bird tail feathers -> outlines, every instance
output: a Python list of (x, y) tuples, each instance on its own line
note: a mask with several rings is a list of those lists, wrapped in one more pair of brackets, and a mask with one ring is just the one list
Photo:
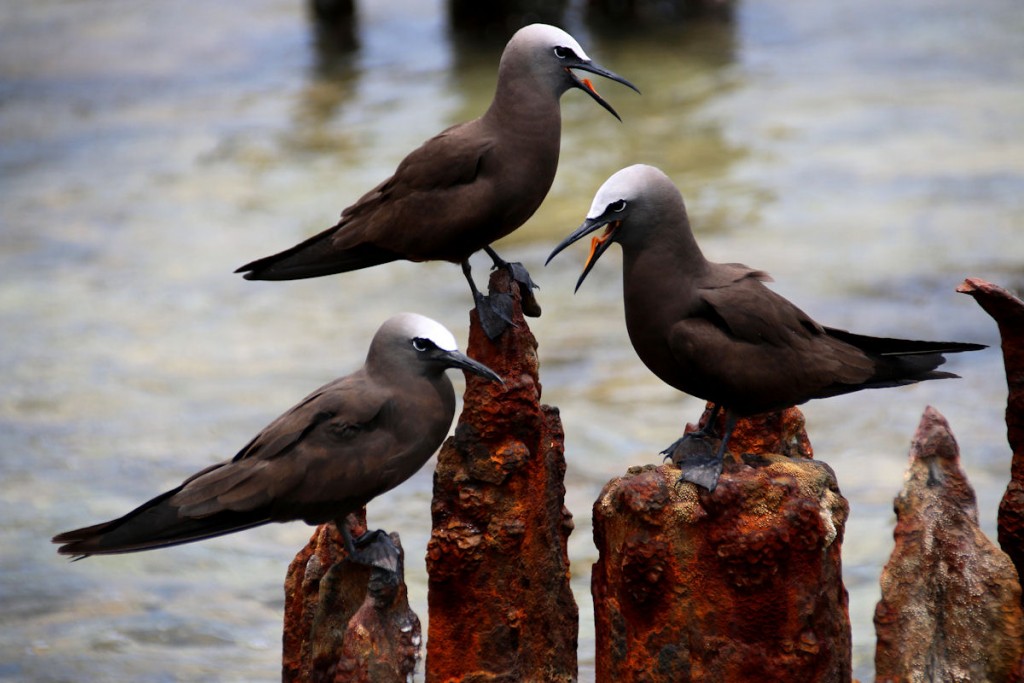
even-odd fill
[(882, 356), (897, 356), (904, 357), (908, 356), (965, 352), (985, 349), (986, 345), (958, 342), (928, 341), (910, 340), (862, 335), (838, 329), (825, 327), (826, 332), (830, 336), (860, 349), (868, 354)]
[(253, 261), (238, 268), (235, 273), (243, 273), (246, 280), (291, 280), (311, 278), (352, 271), (401, 259), (399, 254), (372, 244), (365, 243), (342, 249), (333, 244), (331, 238), (336, 234), (337, 228), (320, 233), (282, 252)]
[(819, 393), (816, 397), (833, 396), (869, 388), (886, 388), (908, 385), (923, 381), (936, 379), (959, 378), (956, 374), (935, 369), (947, 361), (943, 354), (972, 351), (987, 348), (980, 344), (957, 342), (937, 342), (866, 336), (832, 328), (825, 328), (827, 334), (833, 339), (856, 348), (870, 358), (873, 364), (872, 374), (866, 380), (850, 383), (835, 383)]
[(170, 504), (168, 500), (179, 491), (180, 487), (154, 498), (121, 518), (59, 534), (53, 537), (52, 542), (62, 544), (58, 549), (58, 553), (79, 559), (92, 555), (120, 554), (166, 547), (197, 541), (262, 525), (272, 521), (262, 512), (223, 511), (206, 517), (184, 518), (179, 516), (177, 507)]

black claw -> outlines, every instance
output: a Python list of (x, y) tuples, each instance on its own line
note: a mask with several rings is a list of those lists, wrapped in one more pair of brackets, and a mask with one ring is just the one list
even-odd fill
[(693, 455), (705, 452), (711, 450), (711, 445), (708, 440), (711, 436), (701, 431), (695, 431), (685, 434), (659, 453), (666, 459), (671, 459), (675, 465)]
[(685, 435), (661, 452), (666, 459), (670, 459), (681, 471), (679, 482), (688, 481), (706, 488), (709, 492), (714, 491), (723, 468), (724, 449), (720, 447), (716, 449), (714, 440), (701, 432), (692, 432)]
[(540, 288), (533, 280), (525, 266), (519, 262), (508, 262), (503, 259), (490, 247), (485, 247), (485, 251), (491, 258), (493, 262), (493, 269), (504, 268), (508, 270), (513, 281), (519, 285), (523, 314), (528, 317), (541, 317), (541, 308), (532, 290)]
[(684, 435), (683, 437), (679, 438), (658, 454), (664, 455), (663, 461), (671, 459), (675, 465), (676, 463), (675, 454), (676, 450), (680, 448), (688, 437), (688, 435)]
[(349, 559), (353, 562), (386, 570), (393, 573), (398, 573), (401, 569), (401, 553), (389, 535), (383, 529), (374, 531), (368, 531), (353, 541), (355, 553), (350, 555)]
[(490, 340), (494, 341), (510, 327), (516, 326), (512, 320), (513, 303), (511, 295), (501, 292), (496, 292), (488, 296), (483, 295), (477, 292), (474, 296), (477, 311), (481, 326)]
[(688, 481), (703, 487), (712, 492), (716, 489), (723, 467), (723, 460), (713, 456), (709, 459), (700, 461), (688, 461), (682, 464), (679, 482)]
[[(724, 457), (728, 443), (736, 424), (737, 417), (731, 410), (726, 411), (725, 429), (719, 441), (715, 425), (718, 414), (722, 408), (720, 404), (715, 404), (708, 421), (702, 429), (685, 434), (660, 453), (670, 459), (682, 470), (678, 482), (689, 481), (705, 488), (710, 492), (714, 492), (723, 469)], [(719, 442), (717, 449), (712, 445), (715, 441)]]
[[(473, 282), (469, 260), (461, 263), (464, 275), (471, 289), (481, 326), (490, 340), (494, 342), (509, 326), (516, 326), (512, 319), (513, 313), (513, 300), (510, 294), (501, 292), (496, 292), (488, 296), (482, 294)], [(496, 254), (492, 254), (496, 266), (506, 263), (496, 258)], [(489, 254), (493, 251), (488, 248)]]
[(541, 308), (535, 297), (533, 290), (540, 288), (532, 279), (528, 271), (521, 263), (507, 263), (512, 279), (518, 284), (521, 297), (521, 306), (524, 315), (528, 317), (540, 317), (541, 313)]
[(508, 268), (514, 281), (522, 285), (529, 290), (540, 288), (532, 279), (528, 271), (522, 263), (518, 262), (506, 262), (504, 265)]

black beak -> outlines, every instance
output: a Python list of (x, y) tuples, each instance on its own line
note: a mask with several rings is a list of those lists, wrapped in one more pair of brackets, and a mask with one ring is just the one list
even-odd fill
[(599, 95), (589, 79), (580, 79), (571, 69), (576, 69), (593, 73), (625, 85), (638, 93), (641, 93), (633, 84), (626, 79), (590, 61), (579, 60), (574, 63), (567, 65), (566, 70), (576, 87), (583, 90), (621, 122), (621, 118), (608, 102)]
[(601, 256), (612, 244), (614, 234), (621, 225), (621, 221), (603, 217), (589, 218), (554, 249), (549, 256), (545, 263), (546, 266), (560, 251), (589, 234), (607, 225), (607, 231), (602, 236), (596, 236), (592, 239), (590, 252), (581, 275), (578, 280), (574, 291), (578, 291), (582, 283)]
[(502, 383), (504, 385), (503, 379), (496, 373), (484, 364), (474, 360), (461, 352), (457, 350), (443, 352), (443, 356), (448, 367), (456, 367), (473, 373), (488, 379)]

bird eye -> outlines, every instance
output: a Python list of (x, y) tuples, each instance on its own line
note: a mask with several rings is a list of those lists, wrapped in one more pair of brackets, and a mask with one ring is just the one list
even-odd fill
[(627, 202), (624, 200), (620, 200), (608, 206), (610, 211), (617, 212), (615, 213), (622, 212), (626, 208)]
[(433, 346), (432, 342), (430, 340), (423, 338), (412, 338), (412, 344), (413, 348), (418, 352), (422, 352), (427, 350)]
[(575, 55), (572, 50), (568, 48), (559, 46), (554, 48), (554, 54), (560, 59), (566, 59)]

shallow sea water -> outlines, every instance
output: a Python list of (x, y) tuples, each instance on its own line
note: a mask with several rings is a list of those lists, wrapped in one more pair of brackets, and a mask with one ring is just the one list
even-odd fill
[[(416, 310), (445, 322), (464, 346), (470, 297), (456, 265), (399, 263), (337, 277), (290, 283), (251, 283), (230, 272), (244, 261), (281, 249), (333, 223), (340, 210), (390, 173), (404, 154), (447, 125), (478, 115), (489, 104), (500, 47), (453, 39), (443, 3), (396, 0), (362, 3), (354, 51), (339, 51), (317, 32), (296, 0), (253, 0), (245, 5), (127, 0), (0, 0), (0, 435), (5, 446), (0, 469), (0, 680), (269, 681), (279, 678), (282, 582), (286, 565), (311, 532), (301, 524), (276, 526), (156, 553), (66, 563), (47, 541), (55, 532), (116, 516), (207, 464), (230, 456), (267, 422), (318, 385), (357, 367), (379, 322), (398, 310)], [(503, 256), (525, 262), (539, 283), (544, 316), (530, 324), (539, 341), (544, 401), (560, 408), (567, 436), (567, 505), (576, 517), (569, 550), (580, 613), (580, 679), (593, 680), (594, 649), (588, 567), (596, 560), (589, 509), (604, 483), (630, 466), (652, 462), (702, 405), (663, 386), (635, 359), (622, 322), (618, 250), (611, 250), (575, 297), (571, 292), (585, 255), (581, 246), (542, 267), (549, 249), (580, 223), (599, 184), (616, 169), (640, 161), (661, 166), (681, 186), (701, 245), (712, 260), (745, 262), (773, 273), (777, 289), (824, 323), (869, 333), (999, 344), (993, 321), (954, 287), (970, 275), (1019, 291), (1024, 284), (1024, 14), (1013, 0), (864, 2), (849, 6), (768, 0), (738, 4), (733, 22), (666, 22), (632, 30), (596, 30), (575, 2), (564, 23), (595, 60), (636, 82), (643, 97), (613, 83), (594, 83), (625, 119), (621, 125), (578, 91), (564, 95), (562, 162), (548, 201), (527, 225), (500, 245)], [(948, 367), (964, 379), (818, 401), (804, 407), (816, 456), (832, 465), (852, 508), (843, 550), (855, 649), (855, 677), (871, 680), (879, 573), (891, 549), (892, 500), (901, 486), (908, 444), (925, 405), (934, 405), (950, 420), (978, 498), (983, 527), (991, 534), (1010, 462), (1003, 421), (1006, 391), (1000, 354), (992, 349), (951, 359)], [(370, 507), (371, 524), (402, 533), (412, 602), (426, 627), (426, 548), (432, 464)]]

